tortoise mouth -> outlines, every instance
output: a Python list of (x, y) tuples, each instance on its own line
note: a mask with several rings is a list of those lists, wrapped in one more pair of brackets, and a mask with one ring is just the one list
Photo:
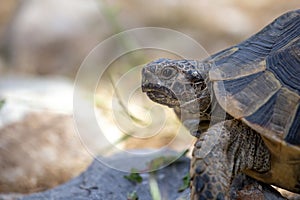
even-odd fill
[(142, 90), (144, 93), (145, 91), (147, 95), (152, 101), (171, 107), (175, 107), (180, 105), (180, 104), (176, 96), (173, 91), (172, 91), (168, 88), (160, 85), (152, 84), (142, 85)]

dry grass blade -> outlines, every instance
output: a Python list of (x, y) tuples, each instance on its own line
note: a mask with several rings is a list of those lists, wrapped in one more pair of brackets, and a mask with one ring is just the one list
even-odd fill
[(152, 172), (151, 174), (150, 172), (149, 180), (150, 192), (153, 200), (159, 200), (163, 199), (161, 197), (161, 195), (158, 184), (155, 178), (155, 174)]
[(147, 125), (147, 123), (131, 114), (128, 110), (128, 109), (122, 100), (121, 96), (118, 90), (115, 85), (112, 77), (110, 73), (109, 76), (108, 76), (114, 91), (117, 98), (117, 100), (119, 104), (122, 108), (125, 114), (134, 121), (142, 126), (143, 126)]

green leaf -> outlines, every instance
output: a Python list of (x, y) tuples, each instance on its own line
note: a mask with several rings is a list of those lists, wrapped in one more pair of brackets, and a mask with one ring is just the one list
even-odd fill
[(0, 99), (0, 109), (4, 106), (5, 102), (5, 99)]
[(133, 192), (127, 194), (127, 200), (138, 200), (139, 198), (136, 192), (137, 191), (133, 191)]
[(142, 178), (138, 172), (139, 171), (135, 169), (131, 169), (131, 173), (129, 175), (125, 175), (124, 178), (132, 182), (137, 183), (141, 183), (143, 179)]
[(189, 172), (182, 178), (183, 184), (178, 190), (178, 192), (182, 192), (189, 187), (190, 183), (190, 176)]

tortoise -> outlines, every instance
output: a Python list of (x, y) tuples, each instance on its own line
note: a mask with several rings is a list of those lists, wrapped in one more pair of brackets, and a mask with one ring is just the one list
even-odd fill
[(163, 58), (151, 62), (142, 68), (142, 89), (152, 101), (174, 108), (175, 112), (190, 131), (197, 139), (193, 151), (190, 171), (191, 177), (191, 199), (230, 199), (229, 189), (234, 177), (240, 174), (245, 174), (261, 182), (274, 185), (296, 193), (300, 193), (300, 10), (293, 10), (280, 16), (260, 31), (244, 41), (236, 45), (219, 52), (203, 60), (175, 60)]

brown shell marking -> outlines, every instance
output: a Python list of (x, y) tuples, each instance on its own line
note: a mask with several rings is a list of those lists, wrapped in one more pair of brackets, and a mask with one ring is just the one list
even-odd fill
[[(215, 81), (213, 84), (215, 93), (218, 101), (222, 107), (224, 109), (230, 114), (239, 120), (243, 117), (248, 116), (254, 113), (260, 107), (266, 103), (281, 87), (280, 83), (271, 72), (266, 71), (254, 79), (244, 88), (240, 91), (234, 94), (228, 93), (228, 87), (239, 87), (239, 81), (233, 82), (233, 84), (229, 86), (225, 82), (221, 81)], [(244, 77), (249, 79), (253, 77)]]

